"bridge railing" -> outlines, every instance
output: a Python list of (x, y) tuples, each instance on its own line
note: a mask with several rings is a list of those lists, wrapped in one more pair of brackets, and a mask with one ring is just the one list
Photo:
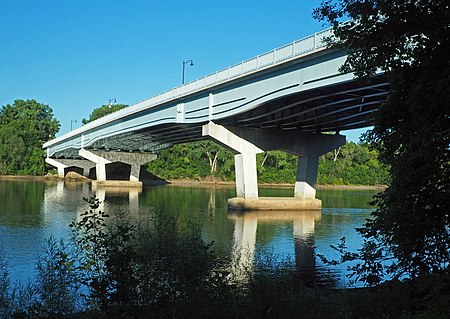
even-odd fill
[(192, 92), (206, 88), (258, 70), (281, 63), (286, 60), (305, 54), (326, 46), (324, 38), (332, 35), (332, 29), (330, 28), (283, 46), (259, 55), (255, 57), (221, 70), (188, 83), (174, 88), (163, 93), (142, 101), (136, 104), (147, 107), (188, 94)]
[(169, 90), (161, 94), (157, 95), (126, 108), (120, 110), (98, 119), (44, 144), (45, 147), (58, 143), (67, 138), (82, 134), (96, 127), (106, 124), (129, 114), (136, 113), (160, 104), (189, 94), (230, 80), (245, 75), (285, 62), (285, 61), (314, 51), (321, 48), (325, 47), (324, 37), (332, 35), (332, 29), (330, 28), (316, 33), (312, 35), (262, 54), (206, 76)]

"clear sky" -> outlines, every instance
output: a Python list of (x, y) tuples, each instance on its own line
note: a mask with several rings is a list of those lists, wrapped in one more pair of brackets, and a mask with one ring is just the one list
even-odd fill
[[(108, 103), (114, 97), (118, 103), (131, 105), (181, 84), (182, 62), (191, 59), (195, 62), (193, 67), (186, 66), (185, 81), (188, 82), (311, 34), (324, 28), (321, 23), (312, 18), (312, 10), (320, 4), (321, 0), (253, 0), (229, 1), (203, 0), (190, 1), (150, 0), (146, 1), (128, 0), (0, 0), (0, 106), (11, 104), (17, 99), (34, 99), (51, 107), (61, 124), (60, 135), (80, 126), (82, 118), (87, 118), (93, 109)], [(343, 132), (349, 140), (358, 141), (361, 130), (354, 132)]]

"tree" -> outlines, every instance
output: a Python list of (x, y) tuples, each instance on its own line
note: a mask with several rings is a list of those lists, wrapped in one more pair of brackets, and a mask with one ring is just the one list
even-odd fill
[(53, 117), (53, 110), (47, 105), (41, 104), (34, 100), (16, 100), (13, 105), (8, 104), (0, 109), (0, 174), (19, 174), (42, 175), (45, 173), (45, 165), (44, 161), (45, 153), (42, 149), (42, 144), (52, 138), (54, 138), (60, 127), (59, 121)]
[[(396, 258), (389, 270), (398, 275), (405, 272), (414, 277), (423, 273), (437, 272), (448, 267), (450, 262), (450, 202), (449, 198), (450, 164), (449, 130), (450, 126), (450, 64), (448, 59), (450, 30), (450, 13), (448, 0), (415, 0), (411, 1), (391, 0), (330, 0), (323, 2), (314, 12), (315, 17), (332, 25), (335, 37), (330, 40), (330, 46), (345, 47), (348, 51), (347, 60), (341, 68), (341, 72), (353, 72), (360, 77), (372, 76), (377, 70), (384, 71), (390, 85), (388, 97), (375, 116), (373, 129), (365, 139), (380, 151), (381, 159), (390, 166), (392, 179), (388, 189), (376, 197), (375, 202), (379, 207), (373, 214), (373, 218), (359, 230), (367, 242), (360, 251), (361, 255), (376, 257), (378, 265), (384, 266), (380, 260), (388, 255)], [(366, 265), (375, 261), (362, 258)], [(344, 24), (340, 21), (348, 18), (352, 19)], [(382, 276), (375, 276), (375, 284)]]
[(83, 118), (82, 120), (82, 124), (86, 124), (93, 121), (112, 113), (117, 111), (126, 107), (128, 107), (128, 105), (122, 104), (110, 104), (106, 105), (103, 105), (93, 110), (89, 117), (89, 119)]
[(352, 142), (348, 142), (337, 151), (335, 150), (321, 156), (321, 160), (319, 161), (318, 180), (318, 184), (334, 184), (357, 185), (386, 185), (389, 181), (389, 174), (386, 166), (380, 163), (378, 159), (379, 155), (377, 150), (370, 150), (368, 146), (362, 143), (356, 144)]

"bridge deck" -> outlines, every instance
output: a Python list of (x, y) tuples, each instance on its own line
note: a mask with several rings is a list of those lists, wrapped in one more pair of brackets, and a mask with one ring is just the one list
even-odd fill
[(155, 151), (173, 144), (202, 139), (201, 126), (209, 121), (213, 121), (218, 124), (259, 128), (274, 128), (304, 132), (342, 131), (369, 126), (373, 114), (386, 98), (388, 86), (384, 77), (380, 75), (370, 79), (355, 80), (351, 74), (340, 74), (338, 69), (345, 59), (346, 55), (345, 51), (333, 51), (325, 48), (320, 38), (331, 34), (329, 29), (324, 31), (245, 61), (116, 112), (50, 141), (43, 145), (50, 157), (79, 158), (78, 152), (79, 148), (90, 148), (123, 151)]

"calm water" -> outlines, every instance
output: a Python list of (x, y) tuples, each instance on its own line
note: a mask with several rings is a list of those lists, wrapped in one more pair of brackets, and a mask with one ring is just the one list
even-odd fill
[[(126, 211), (135, 216), (148, 214), (150, 207), (161, 207), (166, 214), (179, 215), (183, 219), (195, 219), (202, 223), (205, 240), (214, 241), (214, 249), (218, 254), (231, 256), (242, 263), (249, 263), (268, 254), (278, 261), (282, 261), (295, 268), (305, 281), (330, 284), (342, 287), (347, 285), (346, 270), (343, 266), (333, 268), (325, 267), (315, 255), (322, 254), (329, 258), (338, 258), (329, 245), (338, 243), (340, 238), (346, 236), (348, 247), (356, 249), (361, 241), (354, 229), (362, 225), (373, 209), (367, 203), (377, 191), (343, 190), (319, 190), (316, 196), (322, 200), (323, 206), (322, 212), (265, 212), (240, 214), (230, 214), (227, 210), (227, 199), (236, 195), (233, 187), (215, 188), (163, 186), (147, 187), (140, 191), (122, 192), (111, 190), (92, 190), (90, 184), (55, 182), (0, 180), (0, 237), (7, 255), (12, 281), (24, 281), (35, 276), (35, 267), (36, 255), (41, 251), (48, 237), (65, 238), (69, 235), (69, 223), (89, 208), (82, 198), (95, 195), (104, 201), (102, 209), (109, 213), (120, 211)], [(292, 196), (293, 189), (269, 188), (260, 188), (260, 196)], [(245, 248), (245, 253), (239, 253), (238, 247)]]

